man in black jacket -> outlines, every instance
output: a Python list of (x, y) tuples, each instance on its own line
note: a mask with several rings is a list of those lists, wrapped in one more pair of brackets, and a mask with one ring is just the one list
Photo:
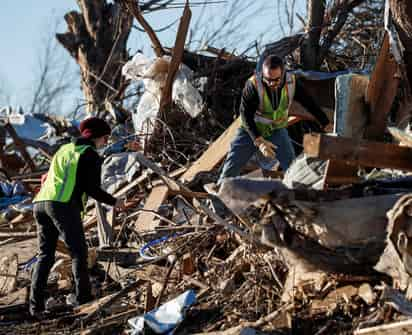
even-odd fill
[(218, 183), (220, 185), (224, 178), (238, 176), (241, 169), (256, 152), (267, 159), (272, 160), (277, 157), (284, 172), (296, 156), (286, 128), (288, 123), (288, 110), (294, 99), (303, 105), (316, 119), (323, 129), (329, 122), (328, 118), (312, 99), (305, 91), (301, 83), (292, 76), (286, 73), (282, 59), (271, 54), (263, 61), (262, 73), (252, 76), (247, 82), (243, 90), (240, 107), (240, 113), (242, 124), (232, 144), (224, 164)]
[(113, 197), (100, 188), (101, 166), (102, 162), (96, 150), (106, 144), (111, 131), (110, 127), (104, 120), (93, 117), (83, 121), (80, 125), (81, 137), (71, 143), (62, 146), (54, 156), (44, 183), (34, 200), (34, 216), (37, 223), (38, 239), (38, 260), (33, 271), (30, 298), (30, 313), (35, 316), (40, 315), (45, 309), (45, 292), (47, 285), (47, 281), (50, 270), (55, 261), (55, 252), (59, 235), (66, 245), (72, 257), (72, 268), (75, 284), (76, 299), (78, 304), (86, 303), (92, 299), (88, 270), (87, 258), (88, 252), (82, 222), (82, 214), (88, 196), (92, 197), (98, 201), (116, 207), (121, 207), (121, 201)]

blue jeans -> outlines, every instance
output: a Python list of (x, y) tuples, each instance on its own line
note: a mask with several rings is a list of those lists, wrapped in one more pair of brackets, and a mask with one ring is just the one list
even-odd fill
[[(233, 177), (238, 176), (242, 168), (256, 152), (257, 148), (254, 144), (250, 136), (245, 129), (239, 128), (235, 137), (231, 144), (231, 147), (224, 163), (222, 171), (219, 178), (218, 184), (221, 184), (224, 178)], [(274, 131), (270, 137), (265, 139), (270, 141), (277, 146), (276, 153), (277, 158), (283, 171), (286, 171), (291, 163), (295, 158), (295, 152), (287, 131), (285, 128), (281, 128)]]

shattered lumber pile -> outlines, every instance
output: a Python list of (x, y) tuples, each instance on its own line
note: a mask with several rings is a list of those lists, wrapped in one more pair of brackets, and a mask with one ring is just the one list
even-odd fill
[[(0, 333), (10, 332), (23, 334), (50, 333), (112, 334), (139, 327), (135, 320), (139, 315), (147, 328), (155, 329), (165, 327), (161, 315), (150, 313), (183, 294), (194, 293), (196, 301), (180, 305), (176, 312), (180, 318), (171, 326), (179, 333), (238, 334), (247, 329), (262, 332), (317, 334), (344, 333), (377, 334), (381, 331), (398, 334), (399, 329), (409, 329), (412, 306), (406, 296), (391, 285), (408, 292), (410, 276), (408, 257), (408, 243), (411, 199), (408, 193), (408, 179), (391, 185), (374, 181), (334, 190), (287, 189), (279, 180), (256, 181), (240, 178), (226, 182), (218, 196), (228, 207), (221, 215), (209, 209), (207, 199), (217, 199), (198, 188), (199, 172), (212, 172), (222, 161), (238, 124), (234, 122), (190, 167), (168, 173), (148, 158), (139, 153), (123, 153), (133, 157), (140, 170), (132, 180), (115, 186), (115, 195), (127, 197), (127, 209), (120, 213), (112, 213), (98, 204), (89, 204), (85, 225), (89, 248), (89, 264), (95, 301), (73, 308), (66, 304), (72, 288), (71, 264), (66, 247), (59, 243), (57, 259), (49, 279), (48, 320), (30, 321), (27, 314), (28, 290), (30, 283), (30, 271), (35, 261), (35, 225), (30, 211), (24, 212), (17, 208), (3, 219), (1, 228), (0, 293)], [(25, 175), (29, 183), (39, 183)]]

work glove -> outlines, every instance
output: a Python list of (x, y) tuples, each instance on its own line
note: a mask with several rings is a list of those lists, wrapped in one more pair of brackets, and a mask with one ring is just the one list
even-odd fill
[(266, 140), (262, 137), (259, 137), (255, 139), (254, 143), (255, 145), (263, 155), (264, 157), (272, 159), (275, 159), (276, 156), (275, 151), (277, 147), (271, 142)]
[(116, 201), (115, 205), (113, 207), (115, 211), (119, 212), (124, 210), (126, 206), (125, 205), (125, 200), (120, 198), (117, 198)]

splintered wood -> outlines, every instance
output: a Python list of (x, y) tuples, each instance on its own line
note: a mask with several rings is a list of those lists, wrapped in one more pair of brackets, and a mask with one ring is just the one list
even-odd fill
[(230, 147), (230, 145), (235, 135), (239, 128), (240, 124), (240, 118), (237, 118), (231, 125), (217, 140), (213, 142), (197, 161), (194, 162), (188, 170), (184, 174), (181, 179), (186, 182), (191, 181), (198, 173), (206, 171), (210, 171), (216, 167), (225, 157)]
[(140, 231), (151, 231), (155, 229), (157, 225), (157, 221), (155, 221), (156, 215), (152, 212), (157, 212), (159, 208), (162, 204), (167, 198), (169, 190), (168, 186), (161, 185), (163, 186), (156, 186), (151, 192), (146, 200), (143, 210), (140, 214), (135, 224), (136, 228)]
[(329, 159), (339, 160), (351, 165), (357, 165), (370, 167), (400, 169), (398, 170), (412, 171), (412, 148), (404, 147), (394, 144), (368, 141), (364, 140), (354, 140), (350, 138), (339, 137), (321, 134), (307, 134), (304, 138), (304, 152), (311, 157), (315, 157), (326, 160)]

